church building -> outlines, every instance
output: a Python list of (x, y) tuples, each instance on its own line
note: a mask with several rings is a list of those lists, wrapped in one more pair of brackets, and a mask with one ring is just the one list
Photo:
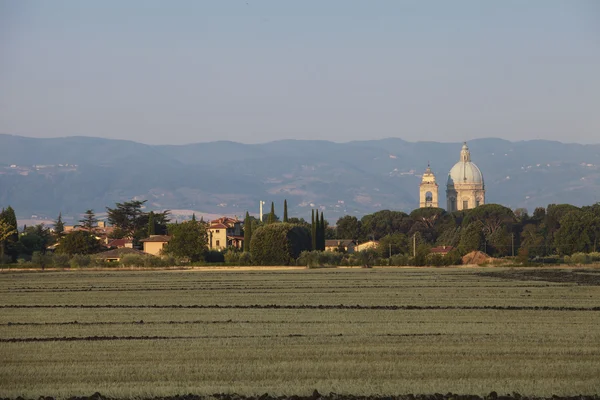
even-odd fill
[[(460, 159), (452, 168), (449, 173), (446, 187), (447, 209), (448, 212), (471, 209), (481, 205), (485, 204), (485, 188), (483, 176), (476, 164), (471, 161), (471, 157), (469, 149), (465, 141), (461, 150)], [(423, 176), (420, 186), (420, 207), (439, 207), (438, 200), (438, 186), (429, 165)]]

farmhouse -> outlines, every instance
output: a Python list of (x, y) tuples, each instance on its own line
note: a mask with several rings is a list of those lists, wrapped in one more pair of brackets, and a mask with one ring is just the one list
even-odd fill
[(151, 235), (148, 237), (139, 241), (143, 244), (143, 252), (154, 255), (160, 255), (163, 248), (169, 241), (171, 237), (166, 235)]
[(242, 227), (242, 223), (238, 218), (222, 217), (210, 222), (208, 229), (208, 245), (209, 249), (222, 250), (230, 247), (234, 247), (240, 250), (243, 246), (243, 239), (244, 239)]
[(355, 251), (355, 247), (356, 243), (351, 239), (337, 240), (325, 240), (325, 251), (338, 251), (348, 253), (352, 253)]

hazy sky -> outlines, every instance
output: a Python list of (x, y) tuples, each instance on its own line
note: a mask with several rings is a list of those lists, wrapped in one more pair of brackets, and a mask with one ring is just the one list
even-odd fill
[(543, 139), (600, 144), (600, 1), (510, 1), (297, 0), (91, 1), (0, 0), (0, 132), (39, 137), (80, 135), (127, 139), (154, 144), (231, 140), (252, 143), (288, 138), (342, 141), (399, 136), (407, 140), (461, 141), (481, 137), (499, 137), (512, 140)]

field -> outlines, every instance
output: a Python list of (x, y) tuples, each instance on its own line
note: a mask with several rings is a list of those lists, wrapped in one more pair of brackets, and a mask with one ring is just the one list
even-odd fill
[(550, 269), (393, 268), (387, 269), (347, 269), (255, 271), (132, 271), (0, 272), (0, 397), (22, 397), (90, 395), (95, 392), (118, 398), (166, 396), (189, 393), (204, 395), (216, 393), (308, 395), (313, 392), (361, 395), (453, 392), (484, 395), (492, 391), (533, 396), (600, 394), (600, 270)]

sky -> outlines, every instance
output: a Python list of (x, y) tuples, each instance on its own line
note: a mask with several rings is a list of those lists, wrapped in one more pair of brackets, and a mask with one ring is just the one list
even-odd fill
[(581, 143), (600, 143), (600, 0), (463, 1), (337, 0), (183, 0), (171, 1), (139, 0), (68, 1), (60, 0), (0, 0), (0, 133), (37, 137), (87, 136), (124, 139), (151, 144), (180, 144), (224, 140), (253, 143), (284, 139), (324, 139), (338, 142), (395, 137), (410, 140), (456, 142), (485, 137), (495, 137), (513, 140), (545, 139)]

